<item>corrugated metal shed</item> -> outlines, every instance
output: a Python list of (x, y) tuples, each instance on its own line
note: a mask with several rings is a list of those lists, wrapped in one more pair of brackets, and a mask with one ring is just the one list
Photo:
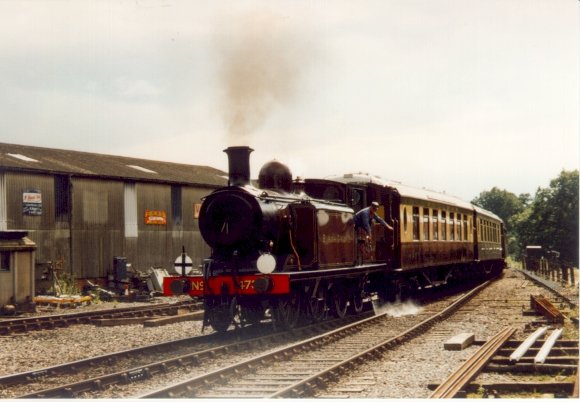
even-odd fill
[[(107, 278), (113, 271), (115, 258), (122, 257), (137, 270), (144, 271), (153, 266), (169, 268), (184, 246), (197, 265), (211, 252), (200, 236), (196, 213), (204, 197), (216, 188), (227, 185), (227, 173), (215, 168), (84, 152), (0, 143), (0, 230), (26, 230), (37, 245), (35, 275), (40, 288), (51, 285), (41, 281), (47, 267), (56, 265), (75, 278)], [(162, 216), (163, 223), (152, 224), (147, 216)]]
[(52, 174), (63, 174), (81, 176), (92, 176), (103, 178), (173, 183), (188, 184), (198, 186), (222, 186), (227, 184), (227, 173), (211, 167), (191, 165), (118, 156), (21, 145), (0, 143), (0, 167), (26, 171), (44, 172)]

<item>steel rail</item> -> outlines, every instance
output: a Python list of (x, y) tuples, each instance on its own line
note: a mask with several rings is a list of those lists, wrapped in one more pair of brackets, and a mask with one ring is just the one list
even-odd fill
[(551, 323), (563, 323), (565, 318), (563, 314), (549, 301), (542, 295), (531, 295), (530, 297), (531, 307), (539, 313), (548, 319)]
[(71, 373), (78, 372), (80, 368), (90, 366), (95, 366), (99, 364), (104, 364), (123, 358), (131, 357), (133, 355), (141, 355), (145, 353), (155, 353), (167, 349), (178, 347), (184, 347), (193, 344), (208, 342), (221, 335), (213, 333), (213, 334), (192, 337), (150, 345), (120, 351), (65, 363), (53, 366), (2, 376), (0, 376), (0, 387), (20, 386), (36, 382), (40, 379), (49, 376), (54, 379), (57, 376)]
[(391, 338), (374, 347), (372, 347), (327, 369), (313, 375), (268, 396), (268, 398), (295, 397), (304, 393), (304, 390), (315, 387), (317, 383), (324, 382), (336, 376), (336, 372), (344, 372), (348, 369), (364, 363), (370, 358), (374, 358), (379, 357), (381, 353), (407, 341), (422, 333), (433, 325), (449, 317), (461, 307), (491, 283), (493, 281), (489, 280), (470, 291), (461, 297), (442, 311), (425, 320), (397, 336)]
[[(313, 332), (327, 330), (341, 323), (360, 319), (360, 316), (352, 316), (347, 318), (328, 321), (285, 332), (274, 332), (270, 334), (256, 337), (256, 332), (260, 334), (260, 327), (252, 328), (245, 334), (241, 335), (241, 340), (210, 348), (136, 367), (132, 367), (121, 371), (38, 391), (17, 397), (26, 399), (39, 398), (67, 398), (76, 397), (78, 394), (102, 390), (113, 384), (124, 384), (150, 378), (157, 374), (166, 372), (172, 368), (177, 368), (192, 364), (198, 364), (202, 359), (211, 358), (228, 353), (234, 350), (246, 350), (251, 345), (260, 345), (269, 341), (292, 341), (304, 335), (308, 336)], [(157, 345), (153, 345), (66, 364), (68, 371), (79, 371), (84, 366), (104, 361), (113, 361), (122, 354), (140, 354), (162, 348), (166, 349), (174, 345), (180, 345), (195, 341), (203, 342), (207, 339), (213, 338), (220, 339), (228, 337), (232, 334), (224, 333), (216, 333), (198, 337), (188, 338), (176, 341), (171, 341)], [(33, 380), (41, 375), (48, 374), (42, 371), (35, 377), (25, 379), (28, 381)], [(17, 376), (21, 378), (27, 373), (22, 373)], [(14, 377), (9, 379), (14, 383)]]
[(458, 369), (447, 379), (430, 395), (429, 399), (453, 398), (479, 373), (504, 344), (517, 330), (512, 327), (506, 327), (488, 341)]
[(559, 290), (555, 288), (555, 286), (547, 281), (532, 274), (524, 270), (517, 270), (524, 274), (527, 278), (540, 285), (547, 289), (557, 296), (564, 300), (570, 307), (574, 308), (578, 308), (578, 301), (575, 301), (571, 298), (567, 296), (562, 294)]
[(187, 307), (197, 305), (193, 302), (183, 302), (179, 303), (166, 303), (133, 307), (120, 308), (101, 310), (89, 311), (77, 313), (39, 316), (35, 317), (16, 318), (5, 320), (0, 320), (0, 335), (9, 335), (13, 333), (23, 333), (35, 330), (45, 330), (57, 328), (63, 328), (75, 324), (86, 324), (95, 319), (104, 318), (141, 317), (148, 315), (163, 314), (174, 311), (181, 307)]
[[(317, 349), (332, 342), (336, 339), (340, 339), (352, 333), (361, 331), (364, 326), (373, 325), (384, 318), (387, 314), (381, 314), (338, 329), (323, 335), (320, 335), (290, 346), (273, 352), (268, 352), (242, 362), (162, 388), (140, 396), (139, 398), (170, 398), (191, 396), (195, 389), (238, 374), (249, 371), (254, 371), (259, 367), (277, 361), (285, 360), (302, 352)], [(282, 389), (264, 396), (268, 398), (304, 396), (305, 390), (314, 387), (317, 382), (333, 377), (338, 371), (342, 371), (349, 367), (363, 363), (370, 357), (377, 357), (383, 351), (393, 347), (412, 338), (437, 322), (448, 317), (460, 307), (492, 282), (487, 281), (473, 289), (443, 310), (411, 328), (401, 334), (379, 344), (328, 368)]]

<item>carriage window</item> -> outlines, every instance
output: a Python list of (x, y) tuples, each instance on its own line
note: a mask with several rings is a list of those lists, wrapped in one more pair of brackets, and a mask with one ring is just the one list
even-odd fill
[(450, 233), (450, 240), (455, 240), (455, 234), (454, 217), (454, 213), (450, 213), (449, 217)]
[(413, 240), (418, 240), (420, 239), (419, 234), (419, 208), (417, 207), (413, 207)]
[(456, 224), (457, 232), (457, 240), (461, 241), (462, 239), (462, 229), (461, 218), (461, 214), (458, 213), (456, 216), (457, 220)]
[(468, 226), (467, 215), (463, 215), (463, 234), (464, 232), (463, 239), (465, 240), (469, 240), (468, 231)]
[(430, 239), (429, 226), (429, 209), (427, 208), (423, 208), (423, 238), (424, 240), (428, 240)]
[(438, 240), (439, 238), (438, 216), (438, 210), (433, 210), (432, 214), (433, 226), (433, 240)]
[(407, 230), (408, 222), (407, 209), (405, 206), (403, 212), (403, 217), (404, 231), (406, 234)]
[(447, 226), (446, 215), (446, 211), (442, 211), (441, 214), (441, 240), (447, 240)]

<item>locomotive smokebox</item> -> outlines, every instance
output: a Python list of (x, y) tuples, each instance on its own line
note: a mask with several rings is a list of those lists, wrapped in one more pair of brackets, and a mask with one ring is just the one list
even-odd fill
[(235, 146), (226, 148), (224, 151), (228, 156), (229, 168), (229, 180), (228, 185), (233, 186), (243, 186), (250, 183), (250, 165), (249, 160), (250, 154), (254, 150), (247, 146)]

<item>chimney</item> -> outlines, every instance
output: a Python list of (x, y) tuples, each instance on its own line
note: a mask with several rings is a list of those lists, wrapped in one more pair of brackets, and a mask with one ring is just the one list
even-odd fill
[(229, 180), (228, 185), (233, 186), (243, 186), (250, 183), (250, 170), (249, 157), (253, 149), (247, 146), (235, 146), (225, 149), (224, 152), (228, 155), (229, 167)]

